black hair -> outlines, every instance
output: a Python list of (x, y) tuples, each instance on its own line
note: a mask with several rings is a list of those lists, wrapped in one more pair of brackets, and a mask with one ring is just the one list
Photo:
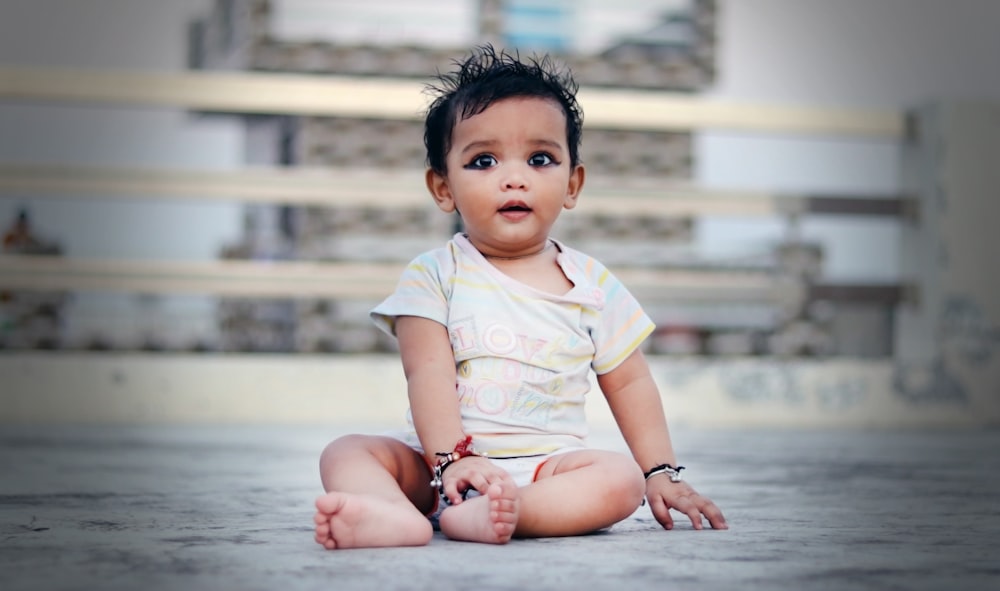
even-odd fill
[(441, 175), (447, 174), (446, 157), (451, 147), (451, 134), (457, 122), (481, 113), (498, 100), (516, 97), (534, 97), (553, 100), (562, 107), (566, 120), (566, 131), (571, 168), (579, 164), (579, 149), (582, 127), (583, 113), (576, 99), (577, 85), (568, 69), (558, 67), (548, 55), (521, 60), (518, 52), (496, 51), (490, 44), (474, 48), (464, 61), (455, 60), (456, 69), (450, 72), (437, 74), (438, 85), (428, 84), (427, 91), (435, 97), (428, 110), (425, 121), (424, 139), (427, 165)]

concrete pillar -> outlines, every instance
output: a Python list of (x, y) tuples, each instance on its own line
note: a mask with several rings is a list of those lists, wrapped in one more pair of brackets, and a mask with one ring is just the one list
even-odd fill
[(915, 301), (899, 308), (895, 348), (898, 360), (894, 378), (894, 394), (917, 406), (938, 405), (953, 411), (957, 405), (982, 422), (1000, 424), (1000, 104), (976, 104), (931, 105), (915, 113), (914, 136), (903, 151), (902, 170), (904, 187), (918, 198), (919, 218), (904, 229), (901, 267), (903, 280), (912, 282), (916, 289)]

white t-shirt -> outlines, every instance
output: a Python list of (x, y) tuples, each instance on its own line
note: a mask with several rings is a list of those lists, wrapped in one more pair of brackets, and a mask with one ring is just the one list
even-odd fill
[[(462, 234), (456, 234), (446, 246), (421, 254), (406, 267), (394, 293), (371, 311), (371, 319), (383, 330), (393, 335), (396, 316), (420, 316), (446, 326), (457, 363), (457, 391), (465, 432), (474, 437), (476, 449), (494, 456), (528, 455), (583, 445), (588, 430), (584, 412), (585, 395), (590, 388), (590, 370), (602, 374), (612, 370), (628, 357), (655, 328), (634, 297), (603, 265), (589, 256), (553, 241), (558, 249), (557, 262), (574, 287), (563, 296), (543, 292), (510, 278), (488, 262)], [(411, 430), (406, 440), (419, 450), (410, 419)]]

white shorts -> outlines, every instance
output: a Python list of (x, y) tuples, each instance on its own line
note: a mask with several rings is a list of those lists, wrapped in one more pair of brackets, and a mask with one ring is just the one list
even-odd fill
[[(524, 487), (534, 482), (537, 478), (537, 474), (545, 463), (553, 457), (576, 451), (580, 451), (587, 448), (575, 447), (567, 447), (552, 452), (526, 456), (504, 457), (486, 457), (492, 462), (506, 471), (512, 478), (518, 487)], [(451, 504), (442, 492), (433, 511), (428, 517), (437, 530), (440, 514)], [(465, 494), (465, 498), (480, 496), (479, 491), (471, 490)]]

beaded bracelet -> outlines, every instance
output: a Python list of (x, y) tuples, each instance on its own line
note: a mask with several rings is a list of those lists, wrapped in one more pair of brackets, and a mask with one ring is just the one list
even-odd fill
[(655, 475), (663, 473), (668, 475), (671, 482), (678, 482), (682, 481), (680, 471), (685, 469), (684, 465), (675, 467), (668, 463), (666, 463), (655, 467), (644, 473), (644, 477), (646, 480)]
[(435, 452), (438, 459), (433, 469), (434, 477), (429, 485), (436, 488), (443, 493), (443, 474), (445, 469), (458, 460), (467, 457), (484, 455), (475, 451), (472, 445), (472, 436), (468, 435), (458, 442), (452, 452)]

